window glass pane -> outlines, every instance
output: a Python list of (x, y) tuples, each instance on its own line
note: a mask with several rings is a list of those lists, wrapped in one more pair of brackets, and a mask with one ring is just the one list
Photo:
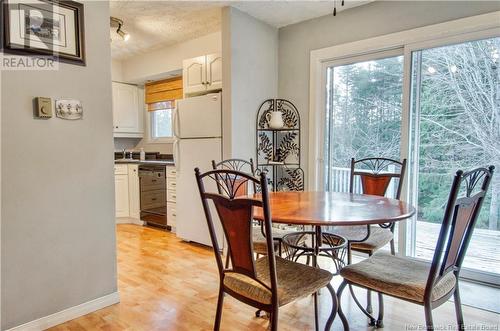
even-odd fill
[[(499, 170), (500, 162), (500, 66), (499, 60), (500, 38), (492, 38), (414, 52), (412, 60), (412, 123), (414, 135), (412, 147), (417, 157), (412, 166), (418, 170), (412, 191), (414, 204), (418, 206), (418, 213), (413, 236), (413, 256), (429, 260), (433, 256), (453, 176), (457, 169), (467, 170), (476, 167), (494, 164)], [(471, 269), (500, 274), (500, 242), (499, 219), (500, 177), (497, 173), (493, 178), (488, 195), (484, 204), (463, 265)]]
[(350, 158), (381, 157), (400, 159), (401, 124), (403, 72), (403, 56), (395, 56), (386, 58), (327, 68), (326, 115), (325, 154), (325, 190), (330, 191), (348, 191), (349, 186)]
[(172, 109), (164, 109), (151, 112), (151, 134), (152, 138), (172, 137)]

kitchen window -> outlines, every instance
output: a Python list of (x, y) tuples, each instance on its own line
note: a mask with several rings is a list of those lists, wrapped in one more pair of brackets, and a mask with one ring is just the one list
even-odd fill
[(172, 117), (174, 109), (174, 101), (166, 101), (164, 102), (159, 102), (148, 105), (149, 121), (149, 130), (151, 142), (152, 141), (170, 140), (173, 136), (172, 123)]

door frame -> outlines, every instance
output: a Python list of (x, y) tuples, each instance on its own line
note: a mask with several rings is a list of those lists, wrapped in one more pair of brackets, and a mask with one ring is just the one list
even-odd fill
[[(500, 11), (464, 18), (372, 38), (311, 51), (310, 58), (309, 124), (306, 186), (310, 191), (322, 190), (324, 161), (323, 154), (324, 140), (324, 125), (326, 98), (326, 67), (333, 63), (346, 64), (357, 59), (367, 59), (376, 54), (389, 53), (394, 50), (403, 49), (403, 87), (401, 135), (401, 157), (410, 160), (414, 160), (414, 155), (410, 155), (410, 147), (411, 119), (411, 74), (412, 66), (411, 55), (413, 51), (491, 37), (500, 36)], [(401, 221), (399, 225), (398, 236), (398, 254), (406, 256), (413, 248), (407, 249), (407, 237), (416, 234), (411, 228), (415, 222)], [(465, 278), (471, 278), (493, 284), (498, 279), (496, 275), (473, 271), (469, 271), (464, 268), (461, 275)], [(410, 172), (402, 188), (401, 200), (410, 201), (409, 186), (411, 176)]]

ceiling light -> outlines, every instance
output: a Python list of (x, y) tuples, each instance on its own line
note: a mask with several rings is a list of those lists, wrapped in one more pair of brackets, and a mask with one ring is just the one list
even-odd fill
[(130, 34), (129, 34), (121, 28), (124, 25), (123, 20), (114, 17), (110, 17), (110, 25), (112, 28), (116, 28), (116, 32), (124, 41), (128, 41), (130, 38)]
[[(337, 0), (334, 0), (333, 16), (336, 16), (336, 12), (337, 12), (336, 6)], [(344, 0), (341, 0), (341, 6), (344, 6)]]
[(436, 69), (434, 67), (430, 66), (427, 68), (427, 71), (431, 74), (432, 74), (436, 73)]
[(130, 34), (129, 34), (125, 32), (120, 29), (119, 29), (116, 31), (118, 35), (120, 35), (124, 41), (128, 41), (130, 38)]
[(450, 65), (450, 70), (452, 73), (456, 73), (458, 69), (456, 65), (452, 65), (451, 67)]

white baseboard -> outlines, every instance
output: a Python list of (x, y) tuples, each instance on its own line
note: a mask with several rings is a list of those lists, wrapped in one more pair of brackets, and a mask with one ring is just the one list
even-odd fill
[(104, 296), (58, 312), (6, 330), (7, 331), (38, 331), (45, 330), (52, 327), (95, 311), (114, 304), (119, 303), (119, 292), (115, 292), (108, 295)]
[(138, 218), (130, 217), (120, 217), (116, 218), (116, 224), (129, 224), (144, 225), (144, 222)]

